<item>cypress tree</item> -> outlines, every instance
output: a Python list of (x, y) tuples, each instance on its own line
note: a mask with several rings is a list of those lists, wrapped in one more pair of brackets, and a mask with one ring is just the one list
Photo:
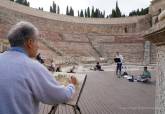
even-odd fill
[(26, 6), (30, 6), (30, 3), (26, 0), (16, 0), (15, 2)]
[(96, 7), (95, 13), (95, 17), (98, 18), (99, 16), (99, 12), (97, 8)]
[(80, 15), (80, 17), (84, 17), (83, 10), (81, 10)]
[(50, 12), (52, 12), (52, 6), (50, 6)]
[(67, 5), (66, 11), (66, 15), (69, 15), (69, 9)]
[(40, 7), (38, 9), (43, 11), (43, 9), (44, 8)]
[(121, 12), (118, 6), (118, 2), (116, 2), (116, 17), (121, 17)]
[(23, 0), (17, 0), (14, 2), (21, 4), (23, 4)]
[(78, 16), (80, 16), (79, 11), (78, 9)]
[(105, 18), (105, 9), (103, 13), (103, 18)]
[(60, 14), (60, 9), (58, 5), (57, 10), (57, 14)]
[(92, 7), (91, 17), (94, 17), (95, 13), (94, 15), (94, 7)]
[(70, 7), (70, 11), (69, 14), (70, 16), (74, 16), (74, 9), (73, 11), (72, 7)]
[(55, 14), (56, 12), (56, 4), (53, 0), (53, 4), (52, 9)]
[(88, 17), (86, 9), (85, 10), (85, 17)]
[(149, 7), (148, 7), (144, 9), (142, 8), (141, 10), (137, 9), (136, 11), (134, 10), (129, 13), (129, 16), (133, 16), (144, 15), (148, 14), (149, 10)]
[(87, 11), (87, 17), (90, 17), (90, 8), (88, 6)]
[(117, 17), (116, 12), (113, 8), (112, 12), (111, 17)]

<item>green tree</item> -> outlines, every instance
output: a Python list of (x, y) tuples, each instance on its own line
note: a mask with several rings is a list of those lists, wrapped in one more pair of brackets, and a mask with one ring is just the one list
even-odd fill
[(67, 5), (66, 11), (66, 15), (69, 15), (69, 9)]
[(78, 16), (80, 16), (79, 11), (78, 9)]
[(52, 6), (50, 6), (50, 12), (57, 13), (57, 9), (58, 11), (56, 3), (53, 1)]
[(100, 14), (99, 9), (96, 8), (94, 15), (95, 14), (94, 16), (97, 18), (99, 18)]
[(21, 4), (23, 4), (24, 0), (17, 0), (14, 2)]
[(60, 14), (60, 9), (58, 5), (57, 10), (57, 14)]
[(53, 12), (56, 13), (56, 4), (53, 0), (53, 6), (52, 9), (53, 7)]
[(113, 8), (112, 10), (112, 13), (110, 17), (117, 17), (116, 12)]
[(122, 15), (118, 5), (118, 2), (116, 2), (116, 17), (121, 17), (121, 15)]
[(82, 11), (81, 9), (80, 16), (80, 17), (84, 17), (83, 9)]
[(103, 18), (105, 18), (105, 9), (103, 13)]
[(144, 9), (142, 8), (141, 10), (137, 9), (136, 11), (134, 10), (129, 13), (129, 16), (137, 16), (144, 15), (148, 14), (149, 10), (149, 7), (148, 7)]
[(16, 0), (15, 2), (26, 6), (30, 6), (30, 3), (26, 0)]
[(85, 17), (88, 17), (86, 9), (85, 10)]
[(87, 17), (91, 17), (90, 12), (90, 8), (88, 6), (87, 11)]
[(74, 9), (73, 11), (72, 7), (70, 7), (70, 11), (69, 14), (70, 16), (74, 16)]
[(93, 18), (95, 14), (93, 13), (95, 13), (94, 8), (94, 6), (92, 6), (91, 18), (92, 16)]
[(38, 9), (43, 11), (43, 9), (44, 8), (40, 7)]
[(52, 6), (50, 6), (50, 12), (53, 12)]

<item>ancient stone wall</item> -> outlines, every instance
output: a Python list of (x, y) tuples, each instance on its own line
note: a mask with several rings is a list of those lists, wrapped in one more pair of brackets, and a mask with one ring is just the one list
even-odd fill
[[(5, 38), (7, 32), (11, 26), (17, 22), (24, 20), (31, 22), (38, 27), (41, 32), (41, 39), (40, 43), (41, 48), (40, 52), (42, 52), (45, 56), (50, 57), (59, 56), (82, 57), (95, 57), (96, 59), (102, 57), (109, 58), (112, 62), (115, 52), (118, 51), (122, 53), (124, 57), (126, 62), (143, 63), (144, 59), (144, 45), (143, 32), (150, 27), (150, 15), (135, 17), (118, 18), (110, 19), (99, 19), (74, 17), (54, 14), (37, 10), (7, 1), (3, 0), (0, 0), (1, 4), (0, 5), (0, 38)], [(49, 53), (44, 51), (49, 50)]]
[[(150, 41), (154, 44), (151, 44), (157, 47), (155, 49), (157, 56), (157, 58), (155, 58), (157, 62), (156, 82), (156, 93), (155, 110), (155, 114), (164, 114), (165, 112), (165, 93), (165, 37), (165, 17), (165, 1), (163, 0), (155, 0), (152, 2), (151, 9), (150, 7), (152, 14), (152, 18), (153, 20), (157, 18), (156, 23), (153, 23), (153, 26), (146, 32), (145, 39)], [(154, 15), (153, 11), (159, 11), (157, 10), (161, 8), (163, 10), (156, 15)]]
[(165, 1), (163, 0), (153, 0), (151, 3), (150, 10), (151, 11), (149, 11), (152, 16), (158, 15), (161, 11), (165, 10), (165, 6), (164, 8), (165, 4)]
[(165, 4), (165, 0), (153, 0), (151, 3), (149, 10), (150, 15), (151, 13), (152, 19), (152, 23), (153, 25), (157, 23), (158, 21), (158, 16), (164, 9), (165, 11), (165, 6), (164, 8)]
[(165, 106), (164, 108), (165, 104), (165, 80), (164, 82), (165, 78), (165, 46), (161, 46), (157, 47), (158, 52), (157, 54), (158, 66), (157, 77), (156, 75), (157, 79), (156, 92), (156, 109), (155, 113), (156, 112), (155, 114), (164, 114), (165, 112)]

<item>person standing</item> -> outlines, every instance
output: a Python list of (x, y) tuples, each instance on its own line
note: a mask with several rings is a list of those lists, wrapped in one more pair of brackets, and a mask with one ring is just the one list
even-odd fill
[(31, 23), (22, 21), (13, 26), (11, 29), (8, 33), (7, 37), (9, 41), (11, 48), (0, 55), (0, 92), (1, 90), (0, 99), (0, 114), (38, 114), (39, 112), (39, 103), (41, 102), (47, 104), (53, 105), (54, 104), (64, 103), (68, 101), (72, 98), (73, 98), (75, 91), (75, 86), (74, 86), (77, 82), (76, 78), (72, 76), (70, 83), (66, 87), (61, 85), (54, 79), (52, 75), (45, 66), (38, 62), (35, 58), (37, 54), (38, 48), (38, 42), (39, 32), (37, 28), (32, 24)]
[(116, 52), (116, 57), (119, 61), (116, 62), (117, 66), (116, 64), (116, 74), (119, 78), (121, 75), (122, 66), (123, 60), (123, 56), (118, 52)]

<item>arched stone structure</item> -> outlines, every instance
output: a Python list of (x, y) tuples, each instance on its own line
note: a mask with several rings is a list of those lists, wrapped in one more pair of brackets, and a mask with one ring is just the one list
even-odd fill
[[(49, 57), (53, 57), (62, 56), (62, 57), (69, 56), (74, 58), (77, 57), (79, 58), (84, 57), (90, 58), (92, 57), (96, 58), (102, 57), (110, 59), (112, 62), (116, 51), (121, 52), (124, 56), (126, 62), (137, 63), (142, 63), (146, 60), (144, 59), (145, 51), (145, 43), (143, 37), (144, 31), (151, 27), (150, 20), (150, 16), (148, 15), (144, 16), (120, 18), (104, 19), (84, 18), (68, 16), (54, 14), (27, 7), (9, 1), (1, 0), (0, 1), (0, 38), (5, 38), (5, 35), (11, 26), (17, 22), (23, 20), (29, 21), (38, 27), (41, 32), (41, 39), (40, 43), (41, 51), (45, 56)], [(154, 56), (151, 56), (151, 60), (154, 61)]]

